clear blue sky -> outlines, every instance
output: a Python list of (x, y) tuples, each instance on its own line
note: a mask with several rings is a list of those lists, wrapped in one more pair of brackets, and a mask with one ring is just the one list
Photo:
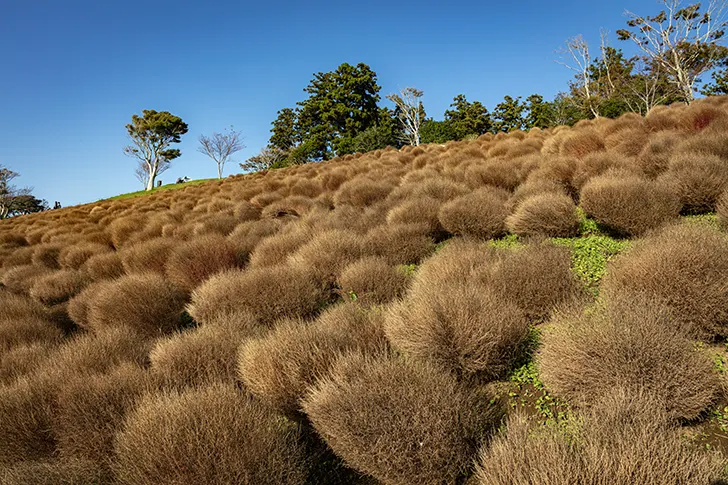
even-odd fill
[[(523, 96), (538, 92), (548, 99), (566, 88), (572, 73), (554, 62), (556, 49), (569, 37), (582, 33), (597, 52), (600, 26), (613, 32), (625, 24), (624, 9), (644, 15), (659, 12), (657, 0), (581, 1), (374, 1), (362, 2), (318, 1), (144, 0), (0, 0), (0, 163), (22, 174), (16, 185), (34, 187), (35, 196), (67, 205), (89, 202), (142, 188), (134, 174), (136, 162), (121, 153), (128, 142), (124, 125), (144, 109), (167, 110), (183, 118), (190, 128), (181, 145), (182, 155), (161, 178), (166, 183), (186, 174), (193, 179), (215, 177), (215, 163), (196, 151), (198, 136), (234, 126), (243, 131), (247, 148), (236, 155), (240, 161), (255, 154), (266, 144), (276, 111), (304, 99), (303, 90), (315, 72), (334, 70), (339, 64), (365, 62), (377, 73), (382, 96), (410, 85), (423, 89), (426, 112), (438, 120), (458, 92), (491, 108), (506, 95)], [(236, 162), (226, 167), (225, 174), (240, 173)]]

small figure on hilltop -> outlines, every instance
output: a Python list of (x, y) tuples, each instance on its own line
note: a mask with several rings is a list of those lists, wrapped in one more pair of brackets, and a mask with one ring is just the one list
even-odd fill
[(177, 178), (176, 182), (174, 183), (179, 184), (184, 183), (189, 181), (190, 179), (189, 177), (185, 176), (186, 177), (181, 177)]
[(55, 201), (54, 204), (53, 209), (59, 209), (63, 207), (59, 201)]

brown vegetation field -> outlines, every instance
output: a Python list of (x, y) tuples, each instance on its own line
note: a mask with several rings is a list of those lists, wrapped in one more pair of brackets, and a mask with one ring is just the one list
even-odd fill
[(728, 97), (656, 108), (647, 115), (582, 121), (573, 127), (484, 135), (475, 140), (371, 152), (127, 198), (24, 216), (0, 222), (0, 484), (150, 485), (209, 484), (376, 484), (388, 485), (571, 484), (718, 484), (728, 477)]

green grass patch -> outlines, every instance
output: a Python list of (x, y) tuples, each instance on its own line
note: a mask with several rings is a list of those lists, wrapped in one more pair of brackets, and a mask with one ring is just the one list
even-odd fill
[(552, 238), (551, 241), (555, 244), (568, 247), (572, 250), (572, 270), (582, 281), (590, 292), (594, 295), (598, 295), (598, 285), (605, 272), (606, 265), (609, 260), (629, 247), (630, 243), (628, 240), (621, 240), (603, 235), (590, 235), (579, 238)]
[(506, 236), (488, 241), (488, 244), (493, 247), (499, 249), (517, 249), (525, 245), (521, 242), (520, 242), (517, 235), (513, 234), (508, 234)]
[(119, 200), (132, 198), (149, 195), (161, 191), (181, 189), (191, 185), (198, 185), (210, 181), (218, 179), (200, 179), (178, 184), (168, 184), (157, 187), (149, 191), (143, 190), (119, 195), (106, 199), (102, 199), (96, 202), (107, 200)]
[(703, 225), (719, 230), (721, 226), (717, 214), (713, 213), (706, 213), (708, 214), (687, 215), (681, 217), (682, 223)]

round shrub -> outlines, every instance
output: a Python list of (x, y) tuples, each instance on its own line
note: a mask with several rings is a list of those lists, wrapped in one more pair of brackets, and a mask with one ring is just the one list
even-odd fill
[(0, 483), (7, 485), (25, 485), (31, 483), (35, 485), (65, 485), (88, 484), (102, 484), (107, 483), (108, 479), (104, 474), (97, 463), (87, 460), (71, 458), (73, 459), (56, 459), (37, 461), (22, 461), (9, 467), (0, 469)]
[(402, 296), (406, 288), (408, 279), (404, 272), (390, 265), (385, 258), (376, 256), (368, 256), (346, 266), (337, 279), (337, 284), (344, 298), (354, 299), (361, 304), (370, 305), (377, 305), (386, 303)]
[(120, 254), (114, 251), (91, 256), (82, 267), (82, 271), (88, 274), (92, 279), (96, 281), (104, 279), (112, 279), (120, 276), (124, 274), (124, 268)]
[(726, 190), (721, 197), (716, 205), (716, 211), (721, 225), (724, 229), (728, 228), (728, 190)]
[(373, 255), (383, 257), (390, 265), (405, 265), (418, 263), (435, 250), (435, 241), (421, 225), (413, 224), (392, 226), (384, 224), (374, 228), (367, 233), (364, 239), (363, 244), (366, 251)]
[(691, 213), (702, 213), (714, 211), (718, 200), (722, 194), (728, 187), (728, 162), (715, 155), (700, 153), (683, 153), (676, 154), (670, 157), (667, 172), (663, 175), (664, 179), (677, 194), (683, 207), (684, 211)]
[(680, 212), (681, 206), (678, 196), (667, 185), (643, 179), (632, 175), (611, 173), (592, 178), (583, 188), (581, 192), (580, 205), (588, 215), (617, 233), (633, 236), (637, 236), (677, 218)]
[(92, 242), (85, 241), (68, 246), (62, 249), (59, 256), (62, 267), (74, 269), (78, 269), (90, 258), (95, 255), (109, 252), (113, 250), (108, 245)]
[(170, 280), (179, 287), (187, 291), (191, 291), (213, 275), (222, 271), (233, 268), (240, 263), (237, 253), (231, 243), (221, 235), (211, 234), (188, 241), (173, 249), (166, 265), (166, 273)]
[(353, 352), (337, 361), (329, 376), (319, 380), (303, 400), (303, 408), (317, 432), (324, 438), (329, 446), (353, 468), (383, 483), (394, 484), (425, 483), (456, 483), (469, 475), (479, 436), (496, 422), (495, 415), (490, 408), (476, 402), (459, 387), (450, 375), (428, 364), (390, 358), (371, 358)]
[(499, 190), (489, 187), (485, 187), (463, 196), (457, 198), (443, 205), (439, 212), (439, 219), (445, 230), (454, 235), (487, 239), (495, 238), (504, 234), (506, 229), (505, 222), (508, 213), (505, 203), (506, 199)]
[(610, 263), (601, 286), (607, 294), (626, 292), (630, 294), (643, 294), (662, 300), (670, 307), (678, 324), (688, 324), (700, 337), (711, 338), (717, 335), (728, 336), (728, 287), (725, 283), (728, 272), (728, 238), (719, 232), (701, 225), (678, 225), (670, 226), (642, 241), (637, 242), (629, 252)]
[(332, 284), (347, 265), (359, 259), (362, 255), (361, 237), (352, 231), (335, 229), (316, 234), (311, 239), (288, 258), (291, 265), (307, 269), (315, 280), (323, 284)]
[(279, 319), (289, 317), (307, 317), (315, 313), (321, 304), (329, 298), (328, 293), (304, 270), (281, 265), (261, 268), (250, 268), (246, 270), (231, 270), (215, 275), (193, 291), (188, 311), (196, 321), (204, 324), (217, 318), (244, 312), (254, 315), (258, 322), (264, 325), (270, 325)]
[(79, 271), (70, 269), (56, 271), (37, 279), (31, 288), (29, 293), (31, 297), (36, 299), (48, 306), (59, 304), (64, 302), (76, 295), (90, 282), (89, 278)]
[(506, 226), (511, 233), (526, 237), (530, 236), (551, 237), (572, 237), (578, 235), (580, 230), (579, 217), (573, 200), (565, 194), (551, 193), (542, 193), (525, 199), (517, 206), (515, 210), (506, 220)]
[(334, 194), (333, 202), (336, 207), (346, 205), (350, 205), (356, 207), (366, 207), (386, 198), (389, 193), (394, 189), (394, 185), (386, 181), (376, 181), (369, 178), (360, 176), (343, 183)]
[(578, 158), (582, 158), (591, 153), (605, 150), (604, 142), (601, 136), (595, 131), (591, 129), (573, 129), (564, 139), (560, 148), (560, 154), (564, 156), (572, 156)]
[(518, 307), (495, 295), (486, 287), (474, 281), (463, 280), (460, 284), (447, 285), (443, 284), (424, 292), (413, 291), (398, 304), (392, 306), (386, 314), (385, 329), (388, 338), (396, 349), (418, 360), (431, 362), (461, 378), (480, 377), (489, 380), (502, 376), (513, 360), (517, 358), (517, 348), (527, 334), (528, 322)]
[(173, 331), (182, 324), (181, 317), (186, 301), (186, 294), (161, 276), (154, 273), (127, 275), (115, 280), (101, 282), (97, 284), (91, 300), (88, 304), (87, 318), (89, 327), (96, 332), (104, 328), (131, 327), (142, 333), (155, 336)]
[(543, 381), (556, 394), (567, 399), (574, 405), (588, 407), (602, 405), (602, 399), (619, 387), (632, 392), (645, 391), (661, 400), (668, 414), (673, 418), (691, 420), (701, 414), (718, 397), (719, 383), (712, 370), (712, 361), (693, 346), (693, 342), (671, 323), (672, 317), (667, 309), (658, 302), (632, 295), (618, 297), (611, 294), (605, 308), (596, 308), (582, 314), (566, 315), (559, 318), (545, 329), (537, 359)]
[(255, 402), (232, 386), (216, 384), (202, 389), (191, 389), (181, 393), (173, 392), (147, 396), (135, 410), (127, 416), (123, 427), (116, 437), (114, 470), (120, 484), (148, 485), (164, 483), (251, 484), (289, 485), (306, 483), (305, 459), (299, 444), (297, 427), (281, 419)]
[(176, 245), (180, 244), (181, 242), (172, 238), (162, 237), (158, 237), (126, 246), (118, 252), (124, 269), (128, 274), (137, 273), (155, 272), (163, 275), (165, 271), (165, 265), (170, 254)]
[(294, 419), (300, 418), (300, 401), (316, 380), (325, 376), (339, 355), (354, 351), (372, 353), (385, 349), (387, 345), (381, 326), (380, 315), (367, 312), (356, 305), (349, 303), (334, 307), (323, 314), (314, 322), (307, 324), (299, 320), (289, 320), (278, 323), (270, 333), (243, 343), (240, 348), (238, 364), (239, 375), (248, 390), (261, 400), (280, 412)]
[(388, 212), (386, 220), (389, 225), (395, 226), (418, 225), (423, 228), (423, 231), (436, 239), (439, 239), (445, 236), (445, 231), (438, 217), (438, 213), (442, 205), (442, 201), (429, 197), (422, 196), (414, 198), (408, 198), (403, 201), (394, 207)]
[(53, 344), (61, 342), (63, 338), (63, 332), (47, 320), (34, 318), (24, 318), (22, 319), (5, 319), (0, 322), (0, 355), (11, 350), (15, 347), (34, 343)]
[(279, 232), (267, 237), (259, 242), (252, 251), (250, 255), (250, 266), (257, 267), (272, 266), (285, 263), (289, 255), (308, 242), (313, 235), (313, 231), (309, 227), (296, 225), (296, 227), (288, 226), (284, 232)]
[(13, 292), (28, 295), (35, 282), (51, 273), (54, 271), (44, 266), (38, 266), (29, 264), (12, 267), (2, 275), (0, 282), (7, 289)]

